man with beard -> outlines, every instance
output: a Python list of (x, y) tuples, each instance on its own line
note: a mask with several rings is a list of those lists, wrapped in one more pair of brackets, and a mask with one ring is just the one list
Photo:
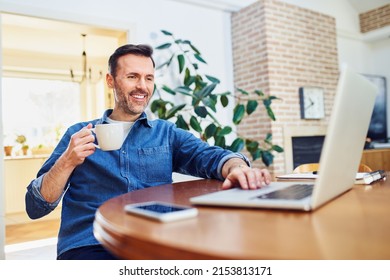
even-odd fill
[[(223, 188), (239, 186), (244, 189), (255, 189), (270, 183), (271, 177), (267, 169), (251, 168), (248, 160), (245, 156), (214, 146), (210, 146), (187, 131), (177, 128), (173, 123), (163, 120), (150, 120), (144, 112), (153, 94), (155, 65), (152, 55), (153, 49), (146, 45), (132, 45), (128, 44), (118, 48), (109, 59), (109, 70), (106, 76), (106, 82), (113, 91), (115, 98), (114, 108), (106, 111), (102, 118), (76, 124), (69, 127), (50, 157), (44, 164), (33, 181), (27, 186), (26, 201), (26, 210), (31, 219), (36, 219), (46, 215), (56, 208), (62, 198), (61, 224), (58, 237), (57, 252), (57, 259), (115, 259), (115, 257), (105, 250), (93, 236), (93, 224), (95, 212), (102, 203), (111, 198), (128, 192), (152, 186), (172, 183), (172, 171), (205, 178), (212, 178), (223, 180)], [(92, 126), (102, 123), (122, 123), (125, 134), (122, 146), (119, 150), (103, 151), (94, 147), (95, 137), (91, 131)]]

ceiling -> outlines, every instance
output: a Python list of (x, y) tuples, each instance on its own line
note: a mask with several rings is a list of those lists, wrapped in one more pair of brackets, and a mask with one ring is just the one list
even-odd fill
[[(253, 3), (260, 0), (170, 0), (173, 1), (184, 2), (188, 3), (192, 3), (196, 5), (200, 5), (230, 11), (236, 11)], [(358, 13), (362, 13), (371, 10), (385, 5), (390, 4), (390, 0), (348, 0), (352, 6)], [(319, 0), (322, 1), (328, 1), (326, 0)], [(307, 1), (313, 1), (309, 0)], [(288, 2), (290, 1), (285, 1)]]
[[(24, 16), (9, 14), (2, 14), (2, 24), (3, 50), (22, 51), (28, 49), (29, 52), (37, 52), (49, 54), (65, 54), (71, 56), (76, 56), (81, 55), (85, 45), (88, 56), (99, 57), (107, 57), (118, 45), (118, 41), (126, 36), (126, 31), (95, 27), (79, 24)], [(86, 34), (85, 43), (82, 34)]]
[(362, 13), (390, 4), (390, 0), (348, 0), (350, 3), (356, 10), (359, 14)]
[[(116, 30), (66, 22), (56, 21), (39, 18), (7, 14), (2, 14), (2, 46), (4, 50), (8, 50), (20, 51), (28, 49), (29, 52), (38, 52), (55, 55), (57, 54), (73, 56), (78, 56), (82, 53), (84, 46), (83, 38), (80, 34), (87, 34), (85, 38), (85, 46), (88, 57), (108, 57), (117, 46), (119, 40), (124, 40), (127, 35), (126, 30)], [(259, 0), (169, 0), (189, 3), (206, 6), (213, 8), (231, 11), (238, 10), (251, 4)], [(360, 13), (383, 6), (390, 3), (390, 0), (348, 0), (353, 7)]]

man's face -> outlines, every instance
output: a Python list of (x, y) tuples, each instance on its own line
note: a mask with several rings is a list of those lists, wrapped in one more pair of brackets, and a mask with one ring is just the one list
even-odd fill
[(115, 77), (114, 77), (107, 73), (107, 83), (109, 87), (113, 89), (115, 98), (115, 104), (113, 114), (116, 120), (129, 121), (135, 121), (147, 106), (153, 94), (154, 88), (154, 69), (152, 61), (150, 58), (136, 55), (129, 54), (119, 58)]

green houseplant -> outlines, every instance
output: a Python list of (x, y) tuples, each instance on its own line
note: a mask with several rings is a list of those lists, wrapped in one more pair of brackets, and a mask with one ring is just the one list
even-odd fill
[[(174, 35), (170, 32), (162, 30), (163, 35), (167, 37), (168, 41), (156, 47), (157, 51), (168, 53), (168, 58), (157, 67), (157, 71), (170, 71), (171, 75), (179, 78), (178, 84), (174, 86), (164, 84), (156, 86), (155, 93), (156, 97), (151, 104), (151, 111), (156, 114), (162, 119), (175, 120), (176, 125), (183, 129), (196, 131), (201, 139), (232, 151), (239, 152), (244, 149), (250, 154), (253, 160), (261, 159), (266, 166), (272, 165), (274, 156), (273, 152), (283, 152), (283, 148), (272, 143), (272, 134), (268, 133), (261, 142), (237, 134), (230, 125), (225, 126), (218, 121), (217, 115), (224, 114), (223, 110), (229, 110), (228, 106), (231, 99), (235, 99), (235, 105), (233, 111), (232, 124), (237, 125), (246, 117), (260, 109), (258, 105), (262, 104), (268, 115), (274, 121), (275, 116), (271, 107), (272, 102), (277, 97), (268, 95), (257, 89), (251, 94), (242, 88), (236, 88), (240, 95), (229, 92), (216, 92), (217, 85), (221, 82), (217, 77), (201, 73), (200, 67), (207, 64), (200, 51), (188, 40), (176, 39)], [(187, 99), (178, 105), (177, 100), (173, 101), (172, 96), (181, 95)], [(227, 144), (226, 138), (230, 135), (236, 136), (231, 144)]]
[(27, 138), (23, 135), (17, 135), (16, 139), (15, 141), (21, 145), (21, 150), (22, 148), (23, 155), (26, 155), (29, 148), (28, 144), (27, 143)]

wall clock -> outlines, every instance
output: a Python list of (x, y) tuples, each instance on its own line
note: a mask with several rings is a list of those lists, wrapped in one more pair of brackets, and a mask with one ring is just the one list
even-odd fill
[(308, 87), (300, 87), (299, 89), (300, 111), (302, 119), (319, 119), (324, 118), (325, 114), (324, 109), (324, 89), (319, 87), (312, 87), (306, 86)]

